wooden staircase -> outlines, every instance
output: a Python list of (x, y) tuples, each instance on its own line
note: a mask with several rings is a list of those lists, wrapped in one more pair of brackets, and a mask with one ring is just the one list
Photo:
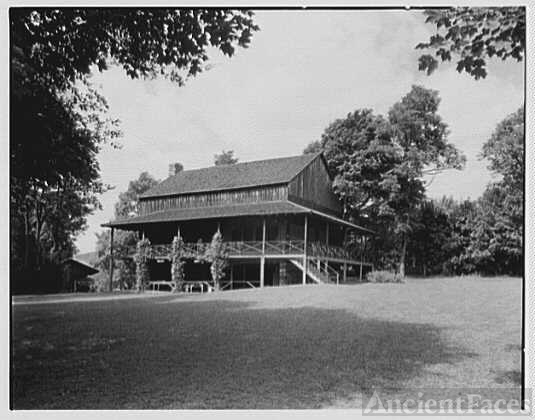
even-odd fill
[[(330, 267), (325, 271), (320, 270), (313, 264), (309, 261), (307, 269), (307, 276), (314, 282), (318, 284), (336, 283), (337, 285), (339, 282), (339, 274), (337, 271)], [(293, 259), (289, 259), (290, 262), (302, 272), (303, 272), (304, 268), (301, 260)]]

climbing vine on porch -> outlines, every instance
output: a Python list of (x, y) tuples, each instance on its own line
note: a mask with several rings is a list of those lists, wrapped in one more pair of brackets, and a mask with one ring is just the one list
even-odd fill
[(136, 249), (136, 253), (134, 256), (134, 260), (136, 264), (136, 290), (139, 291), (143, 290), (144, 286), (150, 279), (149, 273), (148, 262), (152, 257), (152, 251), (150, 242), (147, 238), (143, 238), (137, 242)]
[(224, 244), (221, 232), (218, 230), (214, 235), (211, 242), (206, 251), (205, 257), (207, 261), (211, 263), (210, 269), (215, 289), (219, 291), (220, 285), (220, 281), (225, 277), (225, 270), (228, 265), (228, 255), (225, 244)]
[(185, 279), (184, 273), (185, 255), (184, 242), (179, 233), (178, 235), (174, 237), (172, 242), (171, 257), (171, 278), (175, 285), (175, 291), (181, 291), (183, 283)]

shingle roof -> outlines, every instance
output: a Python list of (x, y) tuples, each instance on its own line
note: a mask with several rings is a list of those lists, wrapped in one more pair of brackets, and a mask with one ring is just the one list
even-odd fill
[(281, 184), (289, 182), (313, 160), (319, 155), (317, 154), (308, 154), (297, 156), (280, 158), (211, 167), (193, 170), (183, 171), (166, 179), (145, 193), (140, 198), (199, 192), (235, 189), (265, 185)]
[(263, 216), (281, 214), (313, 214), (347, 226), (371, 233), (372, 231), (337, 217), (323, 213), (289, 201), (277, 201), (275, 202), (265, 202), (261, 203), (206, 207), (176, 209), (172, 209), (156, 212), (141, 216), (111, 222), (101, 225), (104, 227), (112, 227), (128, 229), (141, 225), (151, 223), (171, 222), (233, 217), (248, 216)]
[(141, 216), (110, 222), (101, 226), (110, 227), (123, 227), (149, 223), (168, 222), (217, 218), (246, 216), (261, 215), (286, 214), (292, 214), (305, 213), (308, 211), (302, 207), (287, 201), (278, 201), (276, 202), (267, 202), (250, 204), (232, 205), (211, 207), (172, 209), (156, 212)]

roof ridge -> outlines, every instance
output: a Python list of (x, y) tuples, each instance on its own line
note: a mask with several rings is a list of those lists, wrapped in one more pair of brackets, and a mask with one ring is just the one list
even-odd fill
[(290, 159), (294, 159), (302, 157), (313, 156), (315, 157), (323, 152), (317, 152), (315, 153), (309, 153), (298, 155), (285, 156), (281, 157), (261, 159), (255, 160), (250, 161), (238, 162), (231, 164), (226, 164), (214, 165), (197, 168), (190, 169), (181, 171), (176, 174), (169, 177), (170, 178), (184, 173), (215, 168), (234, 167), (242, 165), (263, 163), (271, 161), (277, 161)]
[(138, 197), (143, 198), (202, 192), (229, 190), (253, 187), (263, 185), (275, 185), (289, 182), (305, 168), (311, 162), (322, 153), (309, 153), (305, 154), (257, 160), (224, 165), (217, 165), (183, 171), (168, 177)]

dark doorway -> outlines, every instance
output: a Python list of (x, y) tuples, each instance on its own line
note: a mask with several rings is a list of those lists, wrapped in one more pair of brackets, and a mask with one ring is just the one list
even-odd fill
[(171, 266), (170, 261), (166, 260), (151, 260), (149, 263), (149, 272), (151, 281), (171, 281)]

